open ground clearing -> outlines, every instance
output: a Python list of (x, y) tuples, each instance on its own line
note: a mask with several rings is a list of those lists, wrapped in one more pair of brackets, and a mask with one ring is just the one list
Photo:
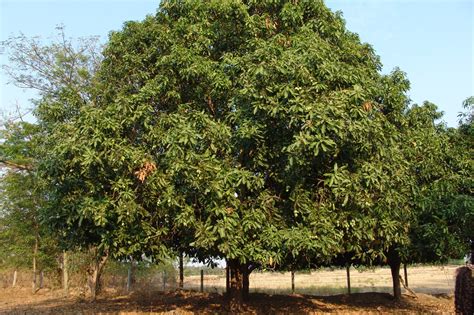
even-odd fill
[[(400, 302), (395, 302), (390, 294), (390, 269), (382, 268), (360, 272), (356, 270), (351, 271), (353, 295), (342, 294), (345, 290), (345, 270), (321, 270), (310, 273), (297, 273), (295, 278), (296, 294), (290, 294), (291, 287), (289, 273), (254, 273), (251, 278), (251, 298), (245, 306), (246, 313), (253, 314), (298, 313), (401, 313), (453, 313), (453, 277), (456, 266), (425, 266), (408, 268), (409, 284), (417, 294), (417, 299), (405, 294)], [(228, 313), (226, 300), (220, 292), (225, 284), (225, 278), (218, 276), (206, 276), (205, 288), (208, 292), (202, 293), (190, 290), (181, 291), (175, 290), (164, 292), (154, 288), (137, 288), (129, 294), (124, 293), (123, 289), (109, 288), (94, 302), (87, 301), (82, 290), (71, 290), (70, 296), (65, 298), (61, 290), (42, 289), (33, 296), (29, 288), (8, 288), (0, 289), (0, 313), (17, 314), (141, 314), (165, 313), (180, 314), (205, 313)], [(187, 277), (185, 283), (188, 288), (199, 285), (199, 277)]]
[[(137, 291), (129, 295), (123, 295), (108, 291), (96, 301), (92, 302), (74, 294), (67, 298), (62, 297), (60, 291), (43, 290), (33, 296), (28, 289), (1, 289), (0, 294), (0, 313), (17, 314), (156, 314), (164, 313), (175, 314), (210, 313), (228, 313), (226, 301), (222, 295), (215, 293), (202, 293), (190, 291), (179, 291), (163, 293), (158, 291), (150, 292)], [(358, 293), (350, 295), (321, 296), (301, 295), (271, 295), (260, 293), (253, 293), (244, 307), (245, 313), (254, 314), (299, 313), (365, 313), (369, 312), (378, 313), (397, 313), (401, 312), (418, 313), (453, 313), (453, 297), (448, 295), (433, 295), (419, 294), (417, 299), (405, 295), (400, 302), (395, 302), (388, 293)]]

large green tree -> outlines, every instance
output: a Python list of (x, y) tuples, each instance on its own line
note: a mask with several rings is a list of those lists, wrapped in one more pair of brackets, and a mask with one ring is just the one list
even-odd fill
[(143, 252), (161, 257), (176, 239), (185, 240), (200, 257), (226, 257), (231, 270), (231, 298), (240, 302), (248, 288), (248, 275), (257, 265), (278, 266), (292, 258), (325, 263), (336, 255), (346, 253), (367, 261), (383, 257), (393, 244), (406, 244), (408, 213), (406, 172), (410, 169), (400, 153), (398, 123), (407, 103), (408, 82), (398, 69), (386, 77), (380, 74), (381, 63), (368, 44), (361, 43), (357, 35), (348, 31), (341, 16), (332, 12), (320, 1), (190, 1), (163, 1), (156, 14), (140, 22), (127, 22), (121, 31), (112, 33), (104, 53), (104, 59), (94, 79), (92, 93), (75, 117), (51, 135), (50, 152), (44, 160), (44, 173), (51, 181), (52, 201), (50, 216), (66, 234), (84, 233), (119, 256)]

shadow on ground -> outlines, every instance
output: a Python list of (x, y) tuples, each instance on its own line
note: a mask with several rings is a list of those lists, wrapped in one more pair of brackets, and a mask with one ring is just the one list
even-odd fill
[[(230, 313), (227, 301), (224, 296), (216, 293), (202, 293), (190, 291), (178, 291), (165, 293), (157, 291), (148, 291), (146, 292), (135, 292), (129, 295), (110, 296), (103, 296), (92, 302), (79, 298), (58, 298), (52, 297), (44, 300), (32, 302), (28, 304), (2, 309), (0, 304), (0, 313), (5, 312), (9, 314), (113, 314), (167, 313), (180, 314), (204, 313), (221, 314)], [(449, 311), (452, 304), (452, 297), (447, 296), (439, 297), (424, 295), (420, 296), (416, 299), (405, 296), (401, 301), (394, 301), (391, 295), (384, 293), (358, 293), (350, 295), (321, 296), (299, 295), (272, 295), (261, 293), (252, 293), (242, 309), (243, 313), (254, 314), (298, 314), (325, 312), (404, 312), (408, 311), (415, 312), (422, 312)]]

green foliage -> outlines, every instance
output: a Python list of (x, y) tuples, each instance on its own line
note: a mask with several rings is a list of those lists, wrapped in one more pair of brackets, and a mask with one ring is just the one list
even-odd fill
[(12, 173), (6, 176), (4, 175), (2, 181), (2, 190), (0, 222), (0, 241), (1, 263), (3, 266), (22, 267), (26, 267), (31, 265), (35, 235), (33, 231), (34, 223), (37, 213), (35, 206), (24, 193), (24, 186), (30, 186), (31, 182), (31, 178), (22, 174)]
[(347, 252), (367, 261), (381, 257), (390, 244), (406, 244), (409, 211), (406, 192), (408, 166), (400, 153), (397, 125), (408, 101), (405, 94), (408, 84), (400, 70), (383, 77), (379, 72), (381, 64), (370, 46), (360, 42), (357, 35), (346, 30), (341, 16), (333, 13), (320, 1), (225, 1), (164, 1), (157, 13), (141, 22), (127, 22), (122, 31), (112, 33), (94, 82), (93, 94), (74, 119), (54, 130), (48, 140), (50, 151), (43, 161), (43, 174), (49, 178), (52, 203), (49, 212), (52, 224), (65, 238), (106, 247), (117, 256), (136, 255), (143, 252), (155, 257), (166, 256), (167, 248), (180, 247), (202, 258), (219, 257), (264, 265), (283, 265), (287, 259), (301, 258), (322, 262)]
[(473, 238), (474, 218), (473, 180), (472, 139), (466, 131), (472, 128), (472, 121), (465, 114), (466, 120), (462, 120), (458, 129), (449, 129), (440, 124), (435, 124), (435, 120), (442, 116), (433, 104), (427, 102), (420, 106), (414, 106), (407, 114), (408, 125), (406, 149), (407, 158), (411, 161), (411, 173), (415, 181), (413, 202), (412, 206), (416, 215), (413, 221), (410, 234), (411, 244), (407, 253), (407, 259), (416, 262), (433, 262), (446, 261), (450, 258), (461, 258), (467, 253), (469, 240)]
[[(0, 146), (0, 153), (1, 159), (4, 163), (0, 184), (0, 266), (5, 267), (11, 267), (18, 268), (31, 267), (34, 255), (41, 269), (46, 270), (55, 267), (55, 260), (58, 252), (57, 243), (48, 233), (41, 221), (40, 212), (46, 201), (42, 181), (37, 175), (34, 169), (34, 163), (37, 152), (37, 144), (36, 137), (38, 130), (37, 126), (26, 122), (10, 122), (6, 124), (1, 132), (2, 142)], [(38, 244), (38, 253), (34, 250), (36, 241)]]
[(8, 167), (14, 170), (31, 170), (35, 155), (36, 144), (32, 137), (38, 132), (37, 126), (33, 124), (25, 122), (21, 122), (7, 121), (2, 127), (0, 134), (0, 138), (2, 142), (0, 146), (0, 161), (3, 167)]
[[(23, 166), (33, 161), (38, 170), (45, 205), (40, 208), (45, 225), (56, 234), (63, 247), (83, 249), (93, 247), (120, 260), (145, 256), (159, 261), (182, 251), (208, 262), (218, 257), (273, 269), (298, 268), (351, 261), (359, 265), (383, 262), (387, 251), (396, 247), (415, 261), (431, 261), (459, 255), (461, 240), (472, 237), (472, 113), (463, 116), (459, 130), (451, 130), (433, 122), (441, 117), (432, 103), (410, 107), (406, 92), (410, 85), (404, 73), (397, 68), (390, 75), (381, 75), (381, 62), (370, 45), (361, 43), (357, 35), (348, 31), (340, 14), (331, 12), (321, 1), (168, 0), (152, 15), (139, 22), (127, 22), (121, 31), (112, 32), (102, 55), (96, 53), (94, 41), (81, 42), (77, 49), (67, 40), (48, 47), (21, 38), (9, 44), (18, 49), (14, 64), (31, 58), (38, 69), (36, 75), (25, 73), (23, 68), (7, 68), (19, 84), (41, 90), (35, 113), (38, 121), (36, 142), (22, 142), (21, 133), (7, 137), (14, 145), (1, 147), (3, 160)], [(24, 155), (21, 145), (35, 145), (35, 156)], [(43, 70), (53, 77), (43, 77)]]
[[(34, 102), (36, 107), (34, 111), (39, 123), (25, 123), (20, 112), (20, 121), (10, 120), (1, 126), (0, 163), (2, 167), (0, 237), (4, 262), (14, 264), (30, 264), (34, 255), (41, 269), (50, 267), (55, 268), (57, 255), (59, 254), (58, 243), (65, 243), (48, 224), (49, 213), (45, 211), (52, 197), (42, 174), (38, 174), (38, 167), (50, 152), (49, 136), (55, 129), (72, 120), (78, 113), (79, 109), (85, 102), (90, 101), (88, 88), (92, 86), (91, 81), (94, 70), (99, 60), (95, 50), (97, 39), (93, 38), (79, 40), (77, 48), (70, 40), (66, 38), (62, 27), (58, 27), (58, 41), (46, 46), (39, 38), (28, 38), (22, 34), (10, 38), (2, 43), (9, 49), (9, 64), (1, 66), (3, 70), (9, 75), (13, 83), (22, 88), (35, 89), (42, 97)], [(38, 243), (38, 252), (34, 249)]]

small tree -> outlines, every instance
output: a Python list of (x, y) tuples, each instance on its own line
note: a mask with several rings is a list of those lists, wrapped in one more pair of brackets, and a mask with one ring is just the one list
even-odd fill
[(41, 210), (46, 202), (45, 196), (41, 188), (42, 182), (35, 170), (34, 160), (37, 150), (37, 142), (35, 138), (38, 131), (37, 126), (22, 121), (18, 122), (9, 121), (3, 127), (1, 133), (2, 142), (0, 146), (0, 159), (3, 165), (1, 178), (0, 199), (1, 208), (0, 221), (0, 244), (3, 264), (11, 266), (16, 270), (20, 267), (31, 266), (33, 271), (33, 293), (38, 290), (37, 279), (38, 269), (43, 270), (51, 267), (54, 263), (58, 248), (56, 242), (50, 236), (47, 231), (41, 223)]
[[(3, 70), (8, 74), (14, 84), (22, 88), (35, 89), (39, 94), (39, 98), (34, 101), (35, 107), (33, 111), (38, 125), (31, 125), (36, 129), (35, 152), (26, 168), (33, 170), (37, 178), (45, 178), (45, 172), (48, 168), (47, 158), (51, 154), (52, 142), (59, 140), (54, 135), (55, 130), (68, 129), (68, 125), (73, 121), (80, 112), (82, 107), (93, 102), (92, 77), (100, 61), (100, 55), (95, 37), (78, 40), (76, 44), (65, 36), (63, 27), (58, 27), (58, 38), (50, 44), (46, 44), (38, 38), (29, 38), (21, 34), (16, 37), (12, 37), (3, 43), (7, 49), (10, 64), (3, 65)], [(100, 279), (100, 273), (107, 250), (98, 246), (93, 237), (81, 238), (74, 233), (67, 234), (65, 229), (59, 229), (56, 219), (64, 219), (50, 211), (54, 197), (55, 191), (50, 189), (49, 185), (39, 186), (35, 184), (35, 188), (47, 202), (42, 206), (40, 215), (45, 228), (54, 233), (63, 248), (71, 248), (92, 247), (91, 251), (98, 255), (91, 263), (89, 278)], [(8, 165), (15, 166), (10, 158), (1, 160)], [(91, 285), (91, 293), (94, 298), (97, 285)], [(63, 223), (67, 225), (74, 218), (69, 218)]]

